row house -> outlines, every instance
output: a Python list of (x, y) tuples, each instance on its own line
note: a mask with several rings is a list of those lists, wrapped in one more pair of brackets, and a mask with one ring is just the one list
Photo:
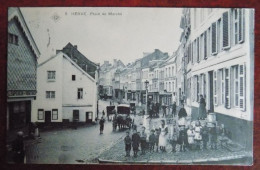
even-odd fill
[[(109, 98), (117, 98), (120, 96), (121, 99), (122, 93), (121, 95), (122, 91), (120, 89), (120, 81), (117, 80), (116, 82), (115, 77), (115, 73), (117, 72), (117, 74), (123, 69), (125, 68), (125, 66), (121, 60), (118, 60), (114, 59), (113, 62), (113, 64), (109, 63), (109, 61), (104, 61), (104, 63), (100, 66), (99, 77), (99, 89), (100, 89), (99, 93), (100, 97), (105, 97), (105, 96)], [(117, 75), (117, 79), (119, 79), (118, 75)], [(117, 87), (114, 87), (115, 86)]]
[[(98, 86), (98, 65), (93, 63), (85, 57), (81, 57), (82, 54), (78, 51), (70, 56), (62, 50), (57, 50), (55, 55), (38, 65), (37, 70), (37, 87), (38, 91), (37, 95), (37, 99), (33, 102), (32, 107), (33, 113), (31, 118), (32, 122), (36, 122), (48, 124), (56, 124), (64, 122), (71, 122), (75, 121), (80, 122), (93, 122), (97, 116), (98, 108), (98, 92), (97, 94)], [(77, 48), (69, 43), (64, 49), (70, 47), (77, 51)], [(93, 76), (93, 70), (95, 73)]]
[(183, 13), (183, 18), (190, 18), (190, 24), (185, 24), (189, 22), (183, 22), (184, 35), (182, 37), (183, 60), (185, 61), (184, 74), (187, 91), (185, 92), (187, 97), (187, 104), (190, 109), (192, 114), (197, 114), (199, 105), (199, 95), (203, 95), (206, 100), (207, 108), (208, 112), (216, 114), (217, 121), (225, 124), (226, 128), (230, 130), (232, 139), (246, 146), (252, 147), (253, 108), (253, 97), (254, 92), (253, 88), (254, 82), (254, 13), (253, 9), (219, 9), (193, 8)]
[(22, 13), (19, 8), (8, 8), (8, 28), (7, 63), (7, 125), (7, 130), (13, 131), (24, 130), (31, 121), (31, 117), (32, 111), (31, 112), (32, 102), (36, 99), (37, 89), (37, 61), (40, 56), (40, 52), (28, 27)]

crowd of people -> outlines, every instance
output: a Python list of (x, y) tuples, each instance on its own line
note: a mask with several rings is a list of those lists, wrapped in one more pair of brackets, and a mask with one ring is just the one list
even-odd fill
[[(132, 149), (133, 151), (133, 156), (137, 158), (138, 151), (141, 151), (141, 155), (144, 155), (147, 151), (151, 152), (166, 152), (166, 145), (170, 144), (172, 152), (176, 152), (177, 145), (179, 145), (179, 150), (180, 152), (210, 149), (214, 150), (218, 149), (217, 144), (219, 140), (221, 147), (227, 146), (229, 139), (227, 136), (227, 132), (223, 124), (217, 127), (217, 122), (211, 122), (207, 121), (207, 114), (205, 106), (206, 105), (205, 100), (201, 94), (200, 99), (200, 104), (197, 115), (196, 120), (191, 121), (187, 121), (187, 113), (182, 101), (181, 107), (176, 115), (176, 103), (174, 102), (172, 106), (172, 112), (167, 114), (171, 114), (173, 120), (170, 124), (165, 122), (165, 121), (169, 116), (164, 113), (164, 109), (162, 106), (162, 111), (163, 113), (162, 118), (160, 121), (160, 126), (153, 129), (146, 129), (143, 125), (139, 133), (136, 128), (132, 130), (132, 134), (130, 136), (130, 131), (126, 131), (126, 136), (124, 140), (125, 144), (126, 157), (129, 157)], [(152, 109), (155, 114), (153, 115), (159, 114), (156, 109)]]

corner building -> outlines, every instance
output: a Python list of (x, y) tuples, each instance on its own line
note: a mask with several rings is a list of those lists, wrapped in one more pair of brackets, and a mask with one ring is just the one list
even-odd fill
[[(254, 86), (254, 11), (250, 9), (219, 9), (193, 8), (188, 12), (183, 14), (183, 19), (188, 17), (184, 15), (189, 13), (191, 21), (189, 26), (190, 32), (189, 36), (186, 41), (185, 48), (186, 80), (186, 88), (191, 90), (186, 91), (187, 101), (187, 107), (190, 108), (193, 118), (198, 115), (199, 99), (201, 93), (205, 98), (207, 106), (206, 107), (209, 113), (215, 113), (218, 123), (223, 123), (229, 132), (229, 137), (234, 141), (248, 147), (252, 147), (253, 125), (253, 112)], [(185, 27), (184, 32), (188, 29)]]

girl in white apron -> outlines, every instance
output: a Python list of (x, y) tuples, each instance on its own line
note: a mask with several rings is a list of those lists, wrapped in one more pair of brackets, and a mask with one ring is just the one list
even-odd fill
[(200, 149), (200, 146), (202, 138), (201, 134), (201, 130), (202, 126), (201, 128), (200, 123), (198, 120), (195, 124), (195, 129), (194, 127), (195, 134), (194, 138), (196, 145), (196, 149)]
[(165, 120), (161, 120), (160, 132), (159, 141), (160, 150), (163, 152), (166, 152), (165, 146), (166, 148), (167, 140), (168, 128), (165, 124)]

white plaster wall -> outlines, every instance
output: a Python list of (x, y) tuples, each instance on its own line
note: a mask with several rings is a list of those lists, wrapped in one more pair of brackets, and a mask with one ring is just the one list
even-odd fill
[[(63, 106), (67, 106), (69, 105), (74, 107), (75, 108), (80, 106), (81, 107), (88, 107), (87, 111), (91, 111), (96, 114), (95, 106), (97, 102), (96, 99), (97, 88), (95, 80), (91, 80), (90, 76), (88, 76), (77, 68), (75, 66), (75, 62), (73, 65), (68, 59), (64, 58), (63, 59), (63, 84), (62, 89), (64, 93), (63, 94), (62, 99), (63, 103), (62, 104)], [(78, 88), (83, 88), (83, 99), (78, 99), (77, 92), (78, 92)], [(76, 75), (76, 80), (72, 82), (72, 75)], [(64, 113), (64, 118), (66, 118), (66, 113)], [(71, 117), (73, 115), (72, 111), (71, 113)], [(64, 109), (67, 110), (69, 109)]]
[[(52, 120), (52, 122), (61, 122), (62, 120), (62, 77), (62, 59), (61, 52), (60, 54), (46, 63), (42, 65), (37, 67), (37, 93), (36, 100), (32, 100), (32, 108), (31, 121), (34, 122), (38, 121), (39, 122), (44, 122), (44, 120), (39, 120), (37, 119), (38, 115), (38, 109), (44, 109), (44, 111), (52, 111), (52, 109), (58, 109), (58, 120)], [(53, 82), (48, 82), (47, 79), (47, 71), (56, 71), (56, 80)], [(46, 91), (55, 91), (55, 99), (46, 99)]]

